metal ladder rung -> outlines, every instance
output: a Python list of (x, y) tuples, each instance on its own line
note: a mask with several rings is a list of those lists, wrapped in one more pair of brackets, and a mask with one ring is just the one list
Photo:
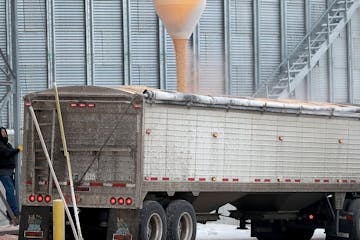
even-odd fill
[(297, 66), (302, 65), (306, 65), (309, 63), (305, 62), (295, 62), (293, 63), (292, 64), (292, 65), (296, 65)]
[(338, 8), (334, 9), (331, 9), (332, 12), (344, 12), (347, 10), (344, 8)]

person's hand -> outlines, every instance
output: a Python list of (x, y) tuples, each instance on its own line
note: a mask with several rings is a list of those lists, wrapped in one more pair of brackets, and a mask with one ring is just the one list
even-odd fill
[(21, 144), (19, 144), (18, 147), (19, 152), (22, 152), (23, 150), (23, 145)]

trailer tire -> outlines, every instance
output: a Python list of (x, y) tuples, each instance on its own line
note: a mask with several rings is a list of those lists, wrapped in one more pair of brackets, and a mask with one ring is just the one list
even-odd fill
[(350, 202), (348, 209), (349, 212), (353, 212), (353, 223), (351, 235), (353, 240), (360, 240), (360, 199), (355, 199)]
[(140, 219), (139, 232), (141, 240), (166, 240), (167, 228), (167, 224), (165, 212), (162, 206), (158, 202), (154, 201), (145, 201), (143, 205), (143, 209), (141, 209), (140, 214)]
[(195, 211), (192, 205), (188, 202), (184, 200), (175, 200), (170, 203), (166, 209), (166, 213), (168, 225), (167, 227), (168, 231), (168, 239), (175, 240), (195, 240), (196, 236), (196, 232), (197, 224)]

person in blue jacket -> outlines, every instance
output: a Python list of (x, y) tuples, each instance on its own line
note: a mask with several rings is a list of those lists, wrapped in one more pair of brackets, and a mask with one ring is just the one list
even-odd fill
[(14, 180), (13, 176), (16, 164), (16, 156), (22, 149), (21, 145), (15, 149), (8, 141), (8, 136), (7, 131), (4, 127), (0, 127), (1, 134), (0, 135), (0, 180), (2, 183), (6, 192), (6, 198), (15, 216), (19, 216), (19, 206), (15, 194), (15, 189)]

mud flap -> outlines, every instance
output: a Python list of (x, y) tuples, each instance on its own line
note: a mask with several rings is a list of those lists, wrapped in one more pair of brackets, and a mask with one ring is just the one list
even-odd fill
[(116, 209), (110, 209), (109, 212), (108, 223), (107, 236), (106, 240), (114, 240), (118, 239), (125, 240), (135, 240), (139, 239), (138, 236), (139, 214), (139, 210)]
[[(39, 239), (43, 240), (50, 239), (52, 218), (51, 220), (51, 208), (49, 207), (22, 206), (21, 217), (19, 231), (19, 240), (34, 239)], [(25, 236), (32, 236), (30, 238)]]

